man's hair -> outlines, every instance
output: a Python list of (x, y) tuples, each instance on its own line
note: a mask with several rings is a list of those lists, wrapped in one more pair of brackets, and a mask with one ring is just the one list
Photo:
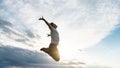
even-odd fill
[(55, 28), (57, 28), (57, 25), (52, 22), (49, 24), (51, 25)]

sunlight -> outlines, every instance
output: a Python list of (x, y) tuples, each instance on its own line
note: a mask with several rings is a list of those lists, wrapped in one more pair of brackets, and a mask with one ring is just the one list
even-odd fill
[(71, 59), (75, 56), (73, 56), (74, 52), (73, 50), (67, 47), (60, 47), (59, 50), (61, 59), (66, 60)]
[[(64, 60), (62, 61), (67, 60), (74, 60), (72, 59), (76, 60), (74, 59), (78, 60), (81, 60), (82, 54), (81, 52), (80, 54), (80, 51), (69, 46), (69, 49), (67, 46), (61, 47), (63, 46), (59, 47), (59, 49), (61, 60)], [(79, 52), (79, 53), (78, 54), (78, 52)]]

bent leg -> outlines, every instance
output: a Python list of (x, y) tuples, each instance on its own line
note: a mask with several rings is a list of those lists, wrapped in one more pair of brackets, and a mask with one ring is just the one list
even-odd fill
[(52, 42), (49, 46), (49, 48), (50, 54), (49, 54), (54, 60), (59, 61), (60, 60), (59, 51), (56, 44), (52, 44)]
[(51, 44), (50, 43), (49, 48), (42, 48), (39, 50), (43, 51), (53, 58), (54, 60), (59, 61), (60, 59), (59, 52), (56, 44)]

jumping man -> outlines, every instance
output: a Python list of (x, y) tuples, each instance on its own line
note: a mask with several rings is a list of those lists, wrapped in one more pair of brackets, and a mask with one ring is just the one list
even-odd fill
[(50, 23), (46, 21), (46, 18), (45, 20), (42, 16), (41, 18), (38, 19), (41, 20), (42, 20), (46, 23), (50, 30), (50, 34), (47, 36), (51, 36), (51, 42), (48, 48), (42, 48), (39, 50), (43, 51), (52, 57), (54, 60), (59, 61), (60, 59), (59, 52), (57, 46), (59, 43), (59, 35), (56, 29), (57, 27), (57, 25), (52, 22)]

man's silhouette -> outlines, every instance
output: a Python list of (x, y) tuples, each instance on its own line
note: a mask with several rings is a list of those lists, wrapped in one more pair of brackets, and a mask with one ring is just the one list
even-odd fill
[(42, 20), (46, 23), (50, 30), (50, 34), (47, 36), (51, 36), (51, 42), (48, 48), (42, 48), (39, 50), (43, 51), (51, 56), (54, 60), (59, 61), (60, 59), (59, 52), (57, 46), (59, 43), (59, 35), (56, 29), (57, 27), (57, 25), (52, 22), (52, 23), (47, 22), (42, 16), (41, 18), (38, 19), (41, 20)]

